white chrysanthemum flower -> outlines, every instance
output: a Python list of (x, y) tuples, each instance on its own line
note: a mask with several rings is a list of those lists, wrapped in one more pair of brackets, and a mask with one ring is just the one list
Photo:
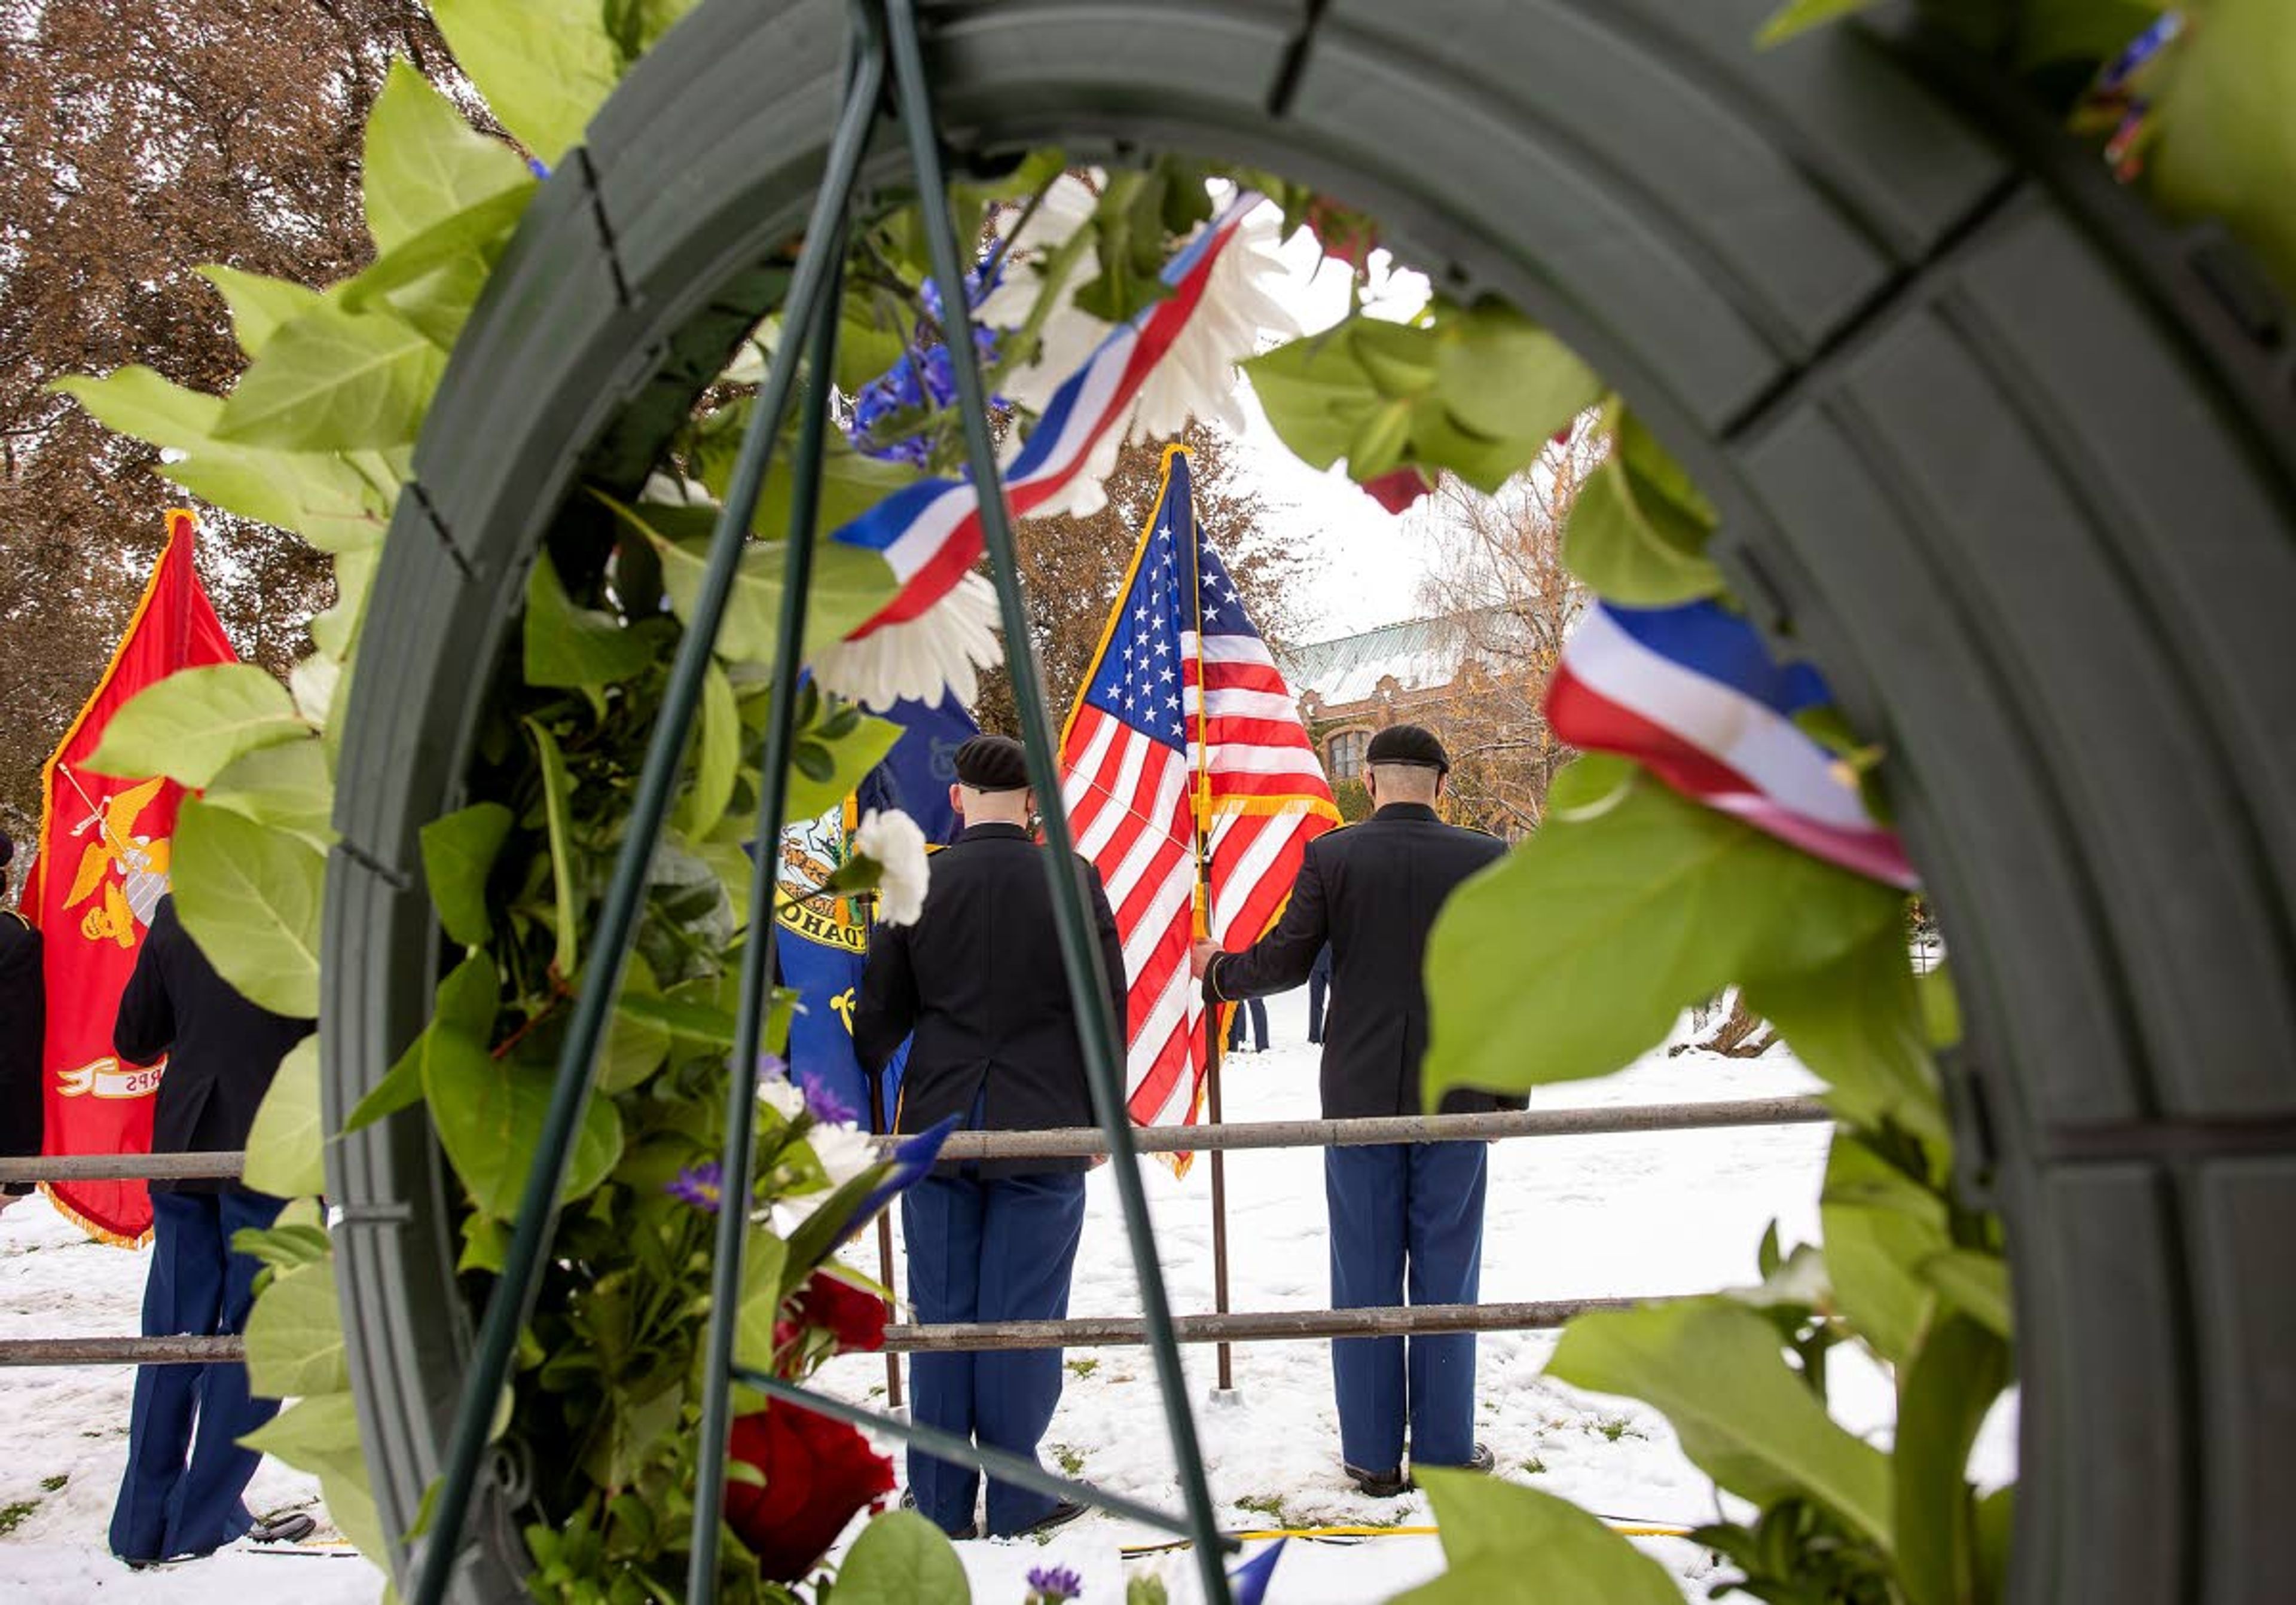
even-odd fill
[[(998, 283), (976, 307), (976, 316), (984, 327), (1018, 328), (1034, 308), (1042, 283), (1037, 266), (1045, 254), (1057, 249), (1089, 221), (1099, 201), (1093, 188), (1072, 174), (1063, 173), (1047, 189), (1043, 201), (1016, 234), (1011, 231), (1022, 214), (1019, 207), (1001, 213), (995, 226), (1005, 240)], [(1073, 284), (1082, 277), (1072, 274), (1070, 285), (1064, 287), (1062, 305), (1073, 296)]]
[(1288, 341), (1303, 332), (1295, 315), (1270, 290), (1287, 272), (1278, 254), (1280, 218), (1272, 204), (1263, 202), (1243, 221), (1212, 266), (1203, 296), (1166, 354), (1145, 378), (1134, 405), (1131, 438), (1164, 438), (1178, 435), (1192, 417), (1240, 431), (1246, 421), (1237, 397), (1240, 363), (1256, 354), (1263, 333)]
[(657, 504), (719, 506), (719, 503), (705, 486), (697, 480), (670, 474), (657, 470), (650, 474), (641, 489), (640, 501)]
[(783, 1074), (760, 1077), (758, 1083), (759, 1100), (782, 1116), (784, 1119), (793, 1123), (807, 1115), (808, 1111), (801, 1091)]
[(977, 669), (1001, 661), (1003, 654), (996, 632), (997, 608), (994, 589), (984, 577), (968, 571), (944, 597), (915, 619), (882, 626), (860, 641), (841, 641), (816, 651), (809, 667), (824, 691), (882, 712), (905, 698), (934, 704), (947, 689), (962, 702), (972, 703), (978, 691)]
[(806, 1133), (805, 1140), (828, 1175), (832, 1191), (869, 1167), (878, 1159), (869, 1137), (850, 1126), (822, 1124), (815, 1126)]
[(931, 872), (924, 835), (913, 818), (899, 810), (871, 810), (862, 817), (852, 839), (853, 851), (875, 862), (880, 867), (878, 918), (890, 925), (912, 925), (922, 913)]

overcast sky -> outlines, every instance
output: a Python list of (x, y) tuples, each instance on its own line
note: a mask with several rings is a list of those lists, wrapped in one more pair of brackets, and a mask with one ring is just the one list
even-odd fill
[[(1324, 640), (1417, 616), (1415, 598), (1426, 549), (1423, 514), (1402, 518), (1384, 511), (1349, 479), (1342, 465), (1320, 473), (1300, 462), (1279, 439), (1247, 385), (1242, 403), (1250, 421), (1241, 440), (1242, 466), (1262, 489), (1273, 519), (1289, 523), (1313, 537), (1302, 614), (1306, 641)], [(1349, 268), (1337, 262), (1323, 263), (1312, 234), (1302, 229), (1281, 250), (1292, 275), (1278, 293), (1310, 332), (1340, 322), (1347, 311)], [(1387, 273), (1389, 259), (1384, 252), (1374, 254), (1369, 301), (1382, 315), (1406, 317), (1425, 301), (1427, 281), (1414, 272)]]

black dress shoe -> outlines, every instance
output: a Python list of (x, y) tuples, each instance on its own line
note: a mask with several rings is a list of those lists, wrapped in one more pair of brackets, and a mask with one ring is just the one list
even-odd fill
[(1463, 1464), (1447, 1468), (1441, 1467), (1439, 1462), (1420, 1462), (1414, 1459), (1413, 1462), (1414, 1469), (1423, 1463), (1434, 1469), (1453, 1469), (1476, 1473), (1488, 1474), (1495, 1470), (1495, 1455), (1486, 1444), (1478, 1442), (1473, 1445), (1470, 1459)]
[(1078, 1519), (1086, 1513), (1087, 1507), (1080, 1503), (1063, 1501), (1054, 1505), (1047, 1514), (1036, 1522), (1018, 1530), (1013, 1536), (1028, 1536), (1046, 1534)]
[(1398, 1497), (1411, 1490), (1413, 1485), (1399, 1469), (1383, 1473), (1372, 1472), (1343, 1463), (1343, 1473), (1361, 1493), (1374, 1499), (1390, 1499)]
[(247, 1535), (252, 1542), (262, 1544), (299, 1543), (316, 1530), (316, 1520), (306, 1511), (288, 1511), (271, 1517), (258, 1519), (250, 1527)]

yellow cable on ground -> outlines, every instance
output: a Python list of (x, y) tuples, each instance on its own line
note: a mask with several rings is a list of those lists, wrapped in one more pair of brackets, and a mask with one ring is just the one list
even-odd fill
[[(1436, 1535), (1439, 1529), (1433, 1525), (1405, 1526), (1338, 1525), (1299, 1528), (1232, 1530), (1224, 1532), (1222, 1536), (1246, 1541), (1295, 1537), (1312, 1541), (1324, 1539), (1358, 1539), (1385, 1536)], [(1687, 1537), (1692, 1528), (1670, 1525), (1605, 1521), (1611, 1530), (1627, 1536)], [(1182, 1539), (1156, 1544), (1120, 1546), (1120, 1555), (1128, 1559), (1191, 1548), (1192, 1541)]]

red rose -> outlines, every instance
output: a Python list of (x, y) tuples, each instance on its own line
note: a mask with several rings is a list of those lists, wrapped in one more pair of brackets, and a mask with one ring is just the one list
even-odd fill
[(1361, 483), (1361, 488), (1389, 512), (1398, 514), (1429, 494), (1432, 487), (1426, 477), (1415, 467), (1405, 466)]
[(860, 1432), (848, 1424), (791, 1405), (778, 1405), (735, 1420), (731, 1429), (730, 1455), (760, 1472), (764, 1485), (729, 1478), (725, 1493), (724, 1519), (757, 1557), (763, 1576), (786, 1582), (799, 1581), (822, 1555), (858, 1510), (890, 1494), (895, 1485), (891, 1462), (871, 1449)]
[(882, 1347), (888, 1309), (881, 1298), (818, 1269), (788, 1299), (773, 1331), (775, 1354), (788, 1357), (780, 1368), (784, 1375), (795, 1376), (801, 1347), (799, 1340), (806, 1329), (819, 1329), (829, 1332), (836, 1352), (875, 1352)]

